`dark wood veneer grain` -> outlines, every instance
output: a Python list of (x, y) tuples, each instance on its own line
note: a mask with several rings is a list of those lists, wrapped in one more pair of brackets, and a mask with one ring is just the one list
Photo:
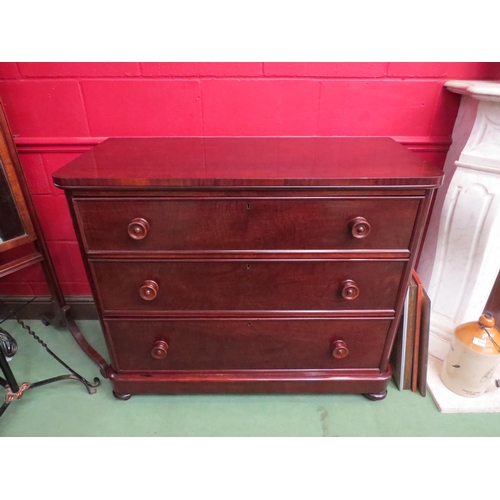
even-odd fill
[[(117, 249), (144, 252), (154, 250), (282, 250), (291, 249), (322, 250), (341, 249), (354, 250), (377, 249), (408, 249), (411, 235), (420, 199), (396, 197), (341, 199), (324, 199), (301, 197), (276, 198), (234, 197), (221, 198), (205, 197), (176, 199), (160, 198), (152, 199), (130, 198), (114, 199), (75, 199), (75, 209), (83, 231), (87, 250), (111, 251)], [(359, 218), (367, 219), (370, 226), (369, 234), (363, 238), (352, 236), (352, 224), (360, 227)], [(142, 221), (133, 226), (140, 232), (130, 235), (129, 225), (136, 220)], [(386, 224), (391, 224), (396, 230), (387, 232)]]
[[(164, 321), (124, 320), (106, 321), (106, 328), (112, 340), (116, 371), (220, 370), (287, 369), (355, 369), (361, 366), (374, 369), (379, 368), (383, 344), (391, 320), (356, 319), (321, 320), (311, 319), (279, 320), (253, 318), (249, 320), (189, 320), (181, 319)], [(349, 353), (342, 360), (332, 356), (332, 344), (340, 339), (346, 343)], [(162, 341), (168, 344), (168, 353), (162, 360), (152, 356), (151, 352), (155, 344)]]
[[(120, 311), (241, 310), (295, 310), (394, 309), (405, 262), (396, 260), (380, 261), (344, 261), (302, 260), (254, 261), (241, 259), (228, 261), (147, 261), (91, 261), (94, 279), (101, 301), (104, 314), (107, 310)], [(359, 290), (359, 295), (351, 301), (343, 296), (345, 280), (354, 280)], [(144, 300), (141, 296), (141, 289), (146, 281), (152, 281), (158, 285), (151, 300)]]
[(366, 137), (177, 137), (164, 138), (154, 137), (150, 138), (112, 138), (104, 141), (53, 174), (55, 185), (64, 188), (86, 188), (156, 186), (185, 188), (195, 186), (361, 186), (425, 186), (434, 187), (441, 183), (441, 172), (390, 138)]

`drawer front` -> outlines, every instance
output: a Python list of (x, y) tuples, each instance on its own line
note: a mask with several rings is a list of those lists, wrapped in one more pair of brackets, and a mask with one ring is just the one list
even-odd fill
[(319, 250), (408, 249), (414, 223), (420, 200), (416, 198), (382, 198), (337, 199), (288, 198), (282, 199), (257, 198), (221, 199), (212, 198), (190, 199), (81, 199), (75, 200), (75, 209), (82, 231), (86, 251), (190, 251), (225, 250)]
[(120, 371), (216, 370), (273, 369), (328, 369), (379, 368), (384, 344), (391, 320), (354, 319), (350, 320), (266, 320), (252, 319), (248, 320), (181, 320), (163, 321), (115, 320), (105, 322), (115, 370)]
[(209, 310), (393, 310), (400, 281), (405, 262), (398, 261), (186, 261), (165, 262), (111, 261), (93, 261), (91, 265), (102, 306), (105, 311), (138, 311)]

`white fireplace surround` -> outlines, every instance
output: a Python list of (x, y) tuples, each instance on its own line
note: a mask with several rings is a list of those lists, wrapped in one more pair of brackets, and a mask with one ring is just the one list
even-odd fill
[(428, 379), (429, 389), (441, 412), (500, 412), (500, 389), (493, 393), (472, 399), (455, 395), (442, 384), (438, 372), (443, 359), (447, 356), (455, 327), (463, 323), (477, 320), (482, 313), (500, 269), (500, 82), (482, 81), (449, 81), (444, 84), (448, 90), (463, 95), (452, 136), (453, 142), (446, 159), (444, 169), (446, 182), (438, 192), (417, 271), (431, 299), (430, 355)]

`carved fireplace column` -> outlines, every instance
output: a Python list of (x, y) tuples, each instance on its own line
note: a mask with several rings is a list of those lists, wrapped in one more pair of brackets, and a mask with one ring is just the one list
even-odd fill
[(430, 296), (432, 306), (431, 319), (430, 355), (442, 360), (446, 357), (455, 327), (464, 322), (477, 320), (482, 313), (500, 268), (500, 82), (474, 81), (448, 81), (445, 85), (448, 90), (463, 95), (453, 134), (453, 144), (448, 154), (444, 168), (447, 179), (437, 196), (418, 270), (419, 275)]

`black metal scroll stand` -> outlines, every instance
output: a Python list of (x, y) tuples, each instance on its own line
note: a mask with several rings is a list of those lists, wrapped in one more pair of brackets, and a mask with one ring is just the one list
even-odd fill
[(14, 312), (0, 299), (0, 304), (9, 311), (9, 316), (0, 322), (0, 324), (9, 318), (13, 318), (55, 359), (68, 370), (72, 374), (59, 376), (32, 383), (26, 382), (19, 385), (16, 380), (8, 363), (7, 358), (11, 358), (17, 353), (17, 342), (7, 331), (0, 327), (0, 367), (5, 378), (0, 377), (0, 385), (5, 388), (6, 393), (4, 402), (0, 408), (0, 418), (11, 403), (15, 400), (20, 399), (27, 390), (46, 385), (55, 382), (65, 380), (76, 380), (81, 382), (86, 388), (89, 394), (94, 394), (97, 388), (100, 384), (100, 380), (96, 377), (92, 383), (89, 382), (71, 368), (48, 348), (47, 344), (40, 339), (31, 328), (16, 316), (17, 313), (31, 301), (30, 301)]

